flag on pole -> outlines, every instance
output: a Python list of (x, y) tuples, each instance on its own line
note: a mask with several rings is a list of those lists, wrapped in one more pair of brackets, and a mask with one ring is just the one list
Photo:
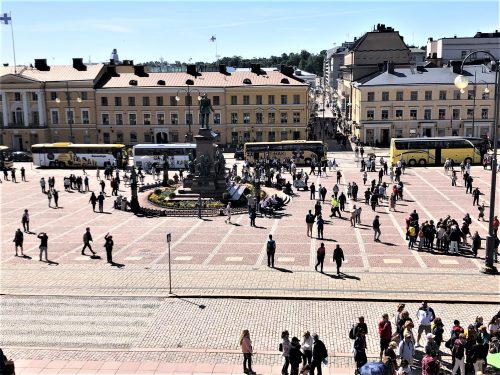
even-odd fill
[(210, 39), (210, 42), (215, 42), (216, 41), (216, 37), (214, 36), (213, 35)]
[(8, 25), (12, 19), (11, 18), (7, 13), (5, 13), (1, 16), (0, 17), (0, 22), (6, 25)]

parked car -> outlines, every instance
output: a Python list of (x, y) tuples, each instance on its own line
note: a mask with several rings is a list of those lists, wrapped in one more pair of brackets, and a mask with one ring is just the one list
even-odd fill
[(24, 151), (15, 151), (13, 152), (12, 153), (12, 157), (13, 161), (18, 162), (32, 162), (32, 155), (30, 152)]

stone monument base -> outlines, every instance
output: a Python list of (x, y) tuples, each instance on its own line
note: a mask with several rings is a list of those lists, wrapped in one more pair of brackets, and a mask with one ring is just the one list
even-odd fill
[(198, 176), (193, 179), (190, 190), (194, 193), (199, 194), (203, 197), (207, 197), (214, 198), (219, 200), (222, 199), (222, 194), (226, 191), (226, 187), (225, 178), (222, 176), (210, 176), (204, 177)]

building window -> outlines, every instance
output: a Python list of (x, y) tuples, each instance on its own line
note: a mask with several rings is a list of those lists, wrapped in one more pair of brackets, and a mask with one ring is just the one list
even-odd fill
[(268, 142), (274, 142), (276, 141), (275, 132), (273, 131), (269, 131), (268, 134)]
[(268, 115), (268, 124), (274, 124), (275, 122), (275, 113), (273, 112), (269, 112)]
[(382, 101), (389, 101), (389, 92), (382, 92)]
[(287, 101), (287, 95), (281, 95), (281, 103), (282, 105), (286, 105), (288, 104)]
[(82, 122), (84, 124), (89, 124), (90, 122), (90, 114), (89, 110), (85, 109), (84, 108), (81, 112)]
[(468, 90), (468, 99), (470, 100), (474, 99), (475, 95), (474, 94), (474, 89), (470, 90)]
[(250, 113), (243, 113), (243, 123), (245, 124), (249, 124), (250, 122)]
[(59, 124), (59, 114), (58, 110), (51, 110), (51, 123), (54, 124)]
[(262, 95), (257, 95), (256, 98), (256, 105), (262, 105)]
[(381, 119), (383, 120), (387, 120), (388, 118), (389, 111), (384, 109), (384, 110), (381, 111)]
[(243, 134), (243, 142), (250, 142), (250, 132), (248, 131), (244, 131)]
[(367, 120), (374, 120), (374, 110), (367, 110), (366, 117), (367, 115)]
[(467, 56), (467, 51), (463, 51), (462, 49), (461, 54), (461, 59), (465, 58), (466, 54)]
[(104, 106), (108, 106), (108, 98), (106, 97), (101, 97), (101, 105)]
[(263, 132), (261, 131), (256, 131), (256, 142), (262, 142), (263, 140)]
[(213, 105), (217, 105), (216, 106), (220, 105), (220, 97), (218, 96), (213, 96)]
[(157, 123), (159, 125), (164, 125), (165, 123), (165, 116), (163, 112), (158, 112), (160, 113), (156, 113)]
[(481, 118), (484, 119), (488, 119), (489, 117), (488, 108), (482, 108), (481, 111)]
[(261, 112), (257, 112), (256, 115), (256, 124), (262, 124), (263, 122), (263, 113)]
[(177, 101), (175, 96), (170, 96), (169, 98), (169, 102), (170, 106), (177, 106)]
[(123, 125), (123, 114), (121, 113), (116, 113), (115, 116), (115, 124), (118, 125)]
[(395, 115), (396, 119), (401, 120), (403, 117), (403, 110), (401, 109), (396, 109), (395, 111)]
[(284, 141), (288, 140), (288, 133), (285, 129), (285, 131), (281, 131), (280, 135), (281, 139), (281, 141)]
[(417, 101), (418, 99), (418, 91), (411, 91), (410, 95), (410, 99), (413, 101)]
[(114, 98), (115, 104), (115, 106), (121, 106), (122, 104), (122, 98), (120, 97), (116, 97)]
[(447, 96), (447, 92), (444, 90), (440, 90), (439, 93), (439, 100), (446, 100)]
[(146, 96), (144, 96), (143, 99), (143, 106), (149, 106), (150, 104), (150, 98)]
[(135, 132), (131, 132), (130, 135), (130, 142), (133, 143), (137, 143), (137, 134)]
[(485, 100), (486, 100), (490, 99), (489, 90), (488, 92), (484, 92), (484, 90), (482, 94), (482, 99)]
[(446, 119), (446, 109), (439, 109), (438, 112), (438, 116), (439, 120), (443, 120)]
[(452, 111), (452, 116), (453, 120), (460, 120), (460, 109), (456, 108), (455, 107)]
[(30, 100), (34, 101), (37, 101), (38, 99), (38, 94), (35, 92), (30, 93), (32, 94), (32, 99)]
[(410, 109), (410, 119), (412, 120), (416, 120), (417, 118), (418, 113), (417, 109)]
[(219, 113), (214, 113), (213, 118), (214, 125), (219, 125), (221, 122), (221, 114)]
[(372, 102), (376, 99), (374, 99), (375, 95), (374, 92), (368, 92), (367, 94), (367, 98), (368, 102)]
[(236, 144), (240, 143), (238, 141), (238, 132), (232, 132), (231, 135), (231, 142), (232, 144)]
[(275, 103), (275, 96), (273, 95), (268, 95), (268, 104), (270, 105), (274, 105)]
[(116, 142), (121, 144), (122, 143), (124, 142), (124, 134), (121, 132), (117, 132), (116, 135)]
[(237, 96), (233, 95), (231, 97), (231, 105), (237, 105)]
[(396, 129), (395, 132), (395, 137), (398, 138), (402, 138), (403, 136), (403, 130), (401, 129)]
[(300, 95), (296, 94), (294, 94), (293, 97), (293, 104), (300, 104)]
[(432, 116), (432, 110), (430, 109), (424, 109), (424, 119), (427, 120), (431, 120)]
[(145, 132), (147, 133), (144, 133), (144, 142), (147, 143), (152, 143), (153, 141), (153, 134), (149, 132)]
[(171, 133), (170, 131), (170, 136), (171, 142), (175, 143), (179, 142), (179, 135), (177, 131), (172, 131)]
[(84, 92), (81, 92), (80, 95), (82, 100), (88, 100), (88, 94), (85, 90)]
[(472, 119), (474, 114), (474, 110), (470, 108), (467, 108), (467, 119)]
[(293, 112), (293, 123), (296, 124), (300, 123), (300, 112)]
[(14, 95), (14, 101), (21, 101), (21, 93), (19, 92), (15, 92)]
[(461, 98), (461, 94), (460, 90), (454, 90), (453, 95), (453, 99), (456, 100), (460, 100)]
[(157, 96), (156, 99), (156, 105), (159, 106), (163, 106), (164, 101), (163, 100), (163, 96)]
[(396, 101), (401, 101), (405, 100), (403, 98), (403, 92), (399, 91), (397, 92), (396, 93)]
[(143, 116), (143, 124), (146, 125), (151, 125), (151, 114), (149, 113), (144, 113)]
[(231, 123), (233, 124), (237, 124), (238, 122), (238, 113), (233, 113), (235, 112), (231, 113)]
[(250, 103), (249, 95), (244, 95), (243, 98), (243, 105), (249, 105)]
[(103, 142), (106, 144), (110, 144), (110, 133), (108, 132), (104, 132), (103, 135)]
[(288, 121), (288, 114), (285, 112), (284, 112), (280, 114), (280, 121), (282, 124), (286, 124)]
[(185, 116), (185, 123), (189, 125), (189, 124), (193, 124), (193, 114), (191, 113), (186, 113)]
[(178, 125), (178, 114), (176, 113), (171, 113), (170, 116), (170, 123), (173, 125)]
[(136, 125), (137, 123), (137, 118), (135, 113), (129, 113), (129, 125)]
[(425, 100), (428, 101), (432, 100), (432, 91), (425, 91)]
[(135, 97), (128, 97), (128, 106), (135, 106)]
[(105, 125), (109, 125), (109, 115), (110, 114), (104, 113), (101, 114), (102, 124)]
[(51, 95), (51, 100), (53, 100), (53, 101), (57, 99), (58, 95), (57, 97), (57, 92), (52, 92), (50, 93)]

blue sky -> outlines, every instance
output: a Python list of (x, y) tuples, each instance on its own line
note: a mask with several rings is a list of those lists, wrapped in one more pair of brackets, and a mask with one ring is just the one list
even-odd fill
[[(36, 58), (47, 58), (49, 64), (69, 64), (72, 57), (83, 57), (85, 61), (100, 62), (107, 61), (113, 48), (118, 49), (120, 59), (132, 59), (135, 63), (163, 59), (168, 62), (181, 61), (215, 61), (216, 44), (208, 41), (213, 34), (217, 36), (217, 51), (220, 56), (264, 57), (303, 50), (316, 53), (371, 30), (374, 24), (383, 23), (398, 30), (408, 44), (425, 45), (428, 37), (472, 36), (478, 31), (492, 31), (499, 28), (499, 6), (497, 1), (443, 1), (439, 2), (393, 1), (255, 1), (251, 2), (235, 1), (113, 1), (6, 1), (1, 3), (1, 12), (12, 12), (17, 64), (31, 63)], [(13, 59), (10, 26), (1, 25), (1, 62), (13, 64)]]

